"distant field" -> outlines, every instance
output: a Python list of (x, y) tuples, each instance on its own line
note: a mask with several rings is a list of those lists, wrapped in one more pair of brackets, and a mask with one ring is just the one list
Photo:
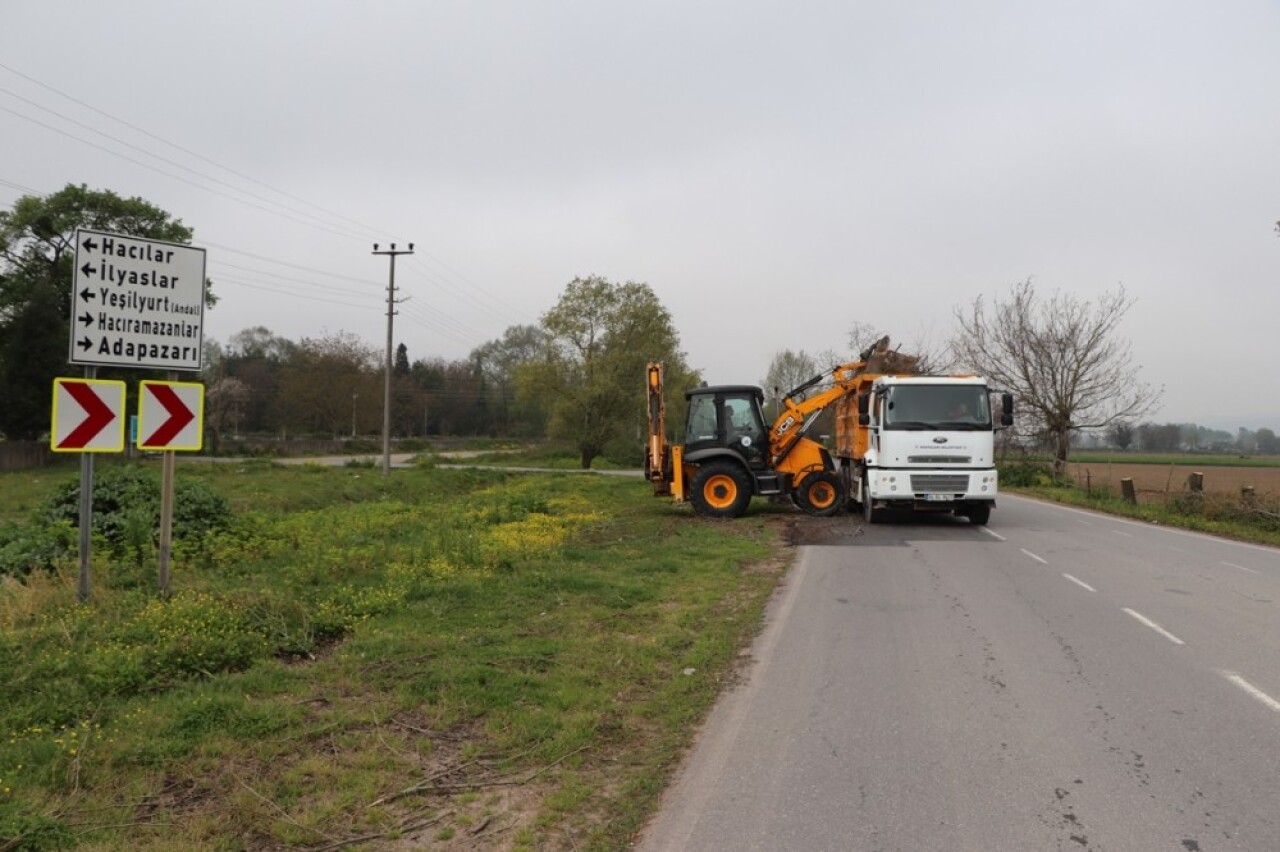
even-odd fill
[(1239, 494), (1242, 486), (1253, 486), (1259, 496), (1266, 494), (1280, 494), (1280, 467), (1273, 458), (1266, 466), (1246, 466), (1242, 464), (1212, 465), (1202, 459), (1179, 457), (1164, 457), (1161, 463), (1074, 461), (1068, 465), (1068, 471), (1078, 486), (1084, 487), (1088, 483), (1095, 487), (1108, 485), (1118, 492), (1121, 478), (1133, 478), (1136, 490), (1147, 493), (1174, 494), (1187, 490), (1188, 477), (1193, 472), (1204, 473), (1204, 491), (1214, 493)]
[[(1162, 465), (1167, 467), (1171, 464), (1192, 467), (1198, 470), (1203, 467), (1271, 467), (1280, 468), (1280, 457), (1272, 456), (1206, 455), (1189, 454), (1073, 452), (1071, 459), (1073, 465), (1077, 462), (1093, 464), (1097, 463)], [(1045, 461), (1051, 460), (1046, 456)]]

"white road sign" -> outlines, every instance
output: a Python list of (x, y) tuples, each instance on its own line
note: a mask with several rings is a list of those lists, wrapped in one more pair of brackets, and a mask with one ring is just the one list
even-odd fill
[(123, 235), (82, 229), (77, 231), (74, 288), (72, 302), (70, 363), (195, 371), (202, 368), (202, 329), (205, 294), (205, 249)]

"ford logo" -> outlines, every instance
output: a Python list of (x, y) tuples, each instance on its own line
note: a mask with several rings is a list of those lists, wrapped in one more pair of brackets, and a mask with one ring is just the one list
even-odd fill
[(937, 444), (943, 444), (948, 441), (947, 437), (939, 436), (933, 438), (933, 442)]

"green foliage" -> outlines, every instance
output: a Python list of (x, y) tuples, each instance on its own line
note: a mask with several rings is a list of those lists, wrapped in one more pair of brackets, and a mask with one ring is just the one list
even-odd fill
[(89, 190), (86, 186), (69, 185), (58, 192), (43, 196), (20, 197), (9, 211), (0, 211), (0, 400), (0, 432), (12, 439), (35, 439), (48, 429), (48, 394), (53, 378), (64, 368), (71, 303), (72, 265), (75, 253), (74, 236), (77, 228), (87, 228), (180, 243), (190, 243), (192, 230), (141, 198), (123, 198), (110, 191)]
[[(93, 528), (116, 553), (132, 552), (136, 555), (152, 544), (158, 535), (160, 504), (160, 479), (155, 470), (139, 465), (116, 465), (95, 472), (93, 487)], [(226, 527), (230, 516), (230, 508), (226, 500), (202, 483), (183, 478), (175, 478), (174, 495), (173, 532), (175, 540), (198, 541), (209, 533)], [(76, 475), (49, 499), (42, 510), (43, 516), (54, 523), (61, 522), (79, 526), (80, 481)]]
[(666, 363), (668, 380), (679, 386), (681, 377), (693, 377), (685, 364), (672, 318), (647, 284), (632, 282), (618, 285), (596, 276), (570, 281), (556, 306), (543, 316), (543, 329), (549, 342), (540, 360), (526, 362), (515, 373), (520, 399), (544, 399), (549, 405), (548, 436), (571, 441), (578, 449), (582, 468), (590, 468), (592, 460), (603, 453), (610, 440), (633, 433), (642, 425), (645, 409), (645, 363), (656, 359)]
[[(538, 814), (524, 835), (528, 846), (554, 848), (584, 812), (593, 815), (593, 849), (622, 846), (642, 823), (661, 789), (660, 781), (733, 667), (737, 650), (755, 628), (778, 574), (741, 568), (769, 551), (771, 536), (760, 523), (703, 525), (623, 477), (513, 476), (497, 472), (436, 469), (399, 471), (389, 480), (342, 468), (286, 468), (253, 463), (185, 468), (181, 477), (214, 486), (236, 511), (228, 524), (205, 535), (199, 550), (175, 554), (178, 591), (170, 601), (103, 583), (88, 606), (75, 603), (65, 576), (33, 575), (27, 585), (0, 584), (0, 779), (13, 793), (0, 801), (0, 845), (19, 836), (32, 848), (55, 848), (63, 826), (45, 815), (76, 811), (76, 829), (106, 849), (146, 843), (142, 829), (117, 824), (118, 809), (148, 802), (145, 825), (162, 824), (174, 849), (297, 844), (361, 834), (399, 818), (397, 807), (370, 806), (421, 769), (424, 754), (445, 767), (479, 759), (516, 777), (547, 767), (530, 793)], [(487, 817), (485, 797), (454, 797), (440, 829), (462, 830)], [(97, 570), (107, 578), (122, 567), (110, 559)], [(288, 809), (285, 823), (263, 801)]]
[[(158, 473), (141, 465), (111, 465), (95, 470), (93, 504), (93, 533), (114, 557), (127, 557), (134, 569), (141, 569), (154, 550), (159, 531), (160, 485)], [(78, 473), (71, 476), (33, 512), (25, 524), (8, 523), (0, 527), (0, 576), (24, 577), (34, 570), (51, 570), (73, 557), (78, 543), (80, 478)], [(227, 501), (201, 482), (180, 478), (175, 480), (173, 532), (175, 544), (197, 549), (210, 533), (225, 528), (231, 517)]]
[(997, 464), (997, 468), (1000, 485), (1010, 487), (1026, 487), (1049, 486), (1055, 483), (1051, 463), (1025, 459), (1009, 461), (1002, 461)]

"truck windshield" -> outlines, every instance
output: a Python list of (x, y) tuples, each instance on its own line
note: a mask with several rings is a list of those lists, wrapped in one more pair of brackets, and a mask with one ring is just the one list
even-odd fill
[(992, 426), (987, 389), (981, 385), (898, 385), (888, 389), (884, 411), (885, 428), (908, 430), (990, 430)]

